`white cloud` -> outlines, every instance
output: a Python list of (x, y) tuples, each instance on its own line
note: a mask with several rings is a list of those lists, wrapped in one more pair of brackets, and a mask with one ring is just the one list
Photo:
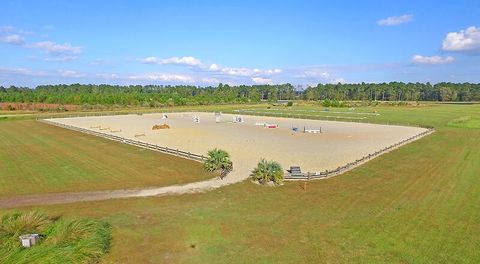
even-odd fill
[(189, 66), (201, 71), (205, 71), (223, 75), (239, 77), (251, 77), (268, 76), (281, 73), (283, 72), (282, 69), (266, 69), (248, 68), (242, 67), (238, 68), (232, 67), (223, 67), (216, 64), (205, 64), (201, 62), (201, 60), (191, 56), (178, 57), (174, 57), (162, 59), (152, 56), (140, 59), (141, 62), (147, 64), (153, 64), (166, 65), (168, 64)]
[(10, 26), (3, 26), (1, 27), (0, 28), (0, 32), (12, 32), (14, 29), (14, 27)]
[(56, 56), (65, 55), (77, 55), (82, 53), (82, 47), (78, 46), (72, 46), (72, 45), (68, 43), (60, 44), (55, 43), (51, 41), (41, 41), (43, 42), (38, 42), (31, 45), (29, 46), (33, 48), (38, 48), (43, 50), (49, 54), (52, 55)]
[(215, 78), (207, 77), (205, 77), (201, 79), (202, 84), (203, 83), (210, 84), (217, 84), (221, 82), (219, 79)]
[(142, 63), (149, 64), (156, 64), (165, 65), (169, 64), (178, 65), (194, 66), (198, 66), (203, 65), (201, 61), (195, 58), (190, 56), (178, 57), (173, 57), (164, 59), (160, 59), (156, 57), (150, 56), (152, 57), (147, 57), (140, 60)]
[(59, 57), (50, 57), (44, 58), (44, 61), (51, 62), (63, 62), (72, 61), (78, 59), (78, 57), (76, 56), (63, 56)]
[(156, 57), (147, 57), (139, 60), (142, 61), (140, 62), (147, 64), (157, 64), (159, 61), (160, 60)]
[(78, 71), (68, 70), (58, 70), (58, 73), (63, 77), (73, 78), (77, 78), (86, 76), (85, 74), (77, 72)]
[(416, 55), (412, 57), (412, 61), (417, 64), (427, 64), (434, 65), (451, 63), (455, 61), (455, 58), (451, 56), (441, 57), (443, 56), (428, 56)]
[(35, 71), (30, 69), (24, 68), (0, 68), (0, 74), (9, 75), (13, 74), (14, 75), (34, 76), (44, 76), (48, 75), (46, 72), (42, 71)]
[(318, 78), (326, 80), (330, 78), (330, 74), (329, 72), (320, 70), (321, 71), (311, 70), (307, 70), (299, 74), (295, 75), (295, 77), (300, 78)]
[(105, 79), (117, 79), (121, 78), (118, 74), (112, 73), (100, 73), (95, 75), (97, 76), (97, 77)]
[(14, 35), (8, 35), (0, 38), (1, 41), (9, 44), (16, 45), (23, 45), (25, 42), (24, 38), (21, 36), (17, 34), (12, 34)]
[(377, 21), (377, 24), (381, 26), (390, 26), (402, 24), (407, 23), (413, 20), (413, 15), (409, 14), (404, 14), (406, 15), (397, 16), (393, 16)]
[(340, 82), (341, 83), (346, 83), (347, 81), (343, 78), (338, 76), (338, 75), (330, 73), (329, 70), (326, 69), (322, 67), (320, 68), (312, 68), (306, 69), (302, 71), (299, 73), (293, 75), (293, 77), (306, 80), (308, 85), (309, 84), (328, 83), (336, 84)]
[(193, 77), (187, 75), (179, 74), (159, 73), (145, 73), (141, 74), (138, 74), (129, 76), (128, 78), (132, 80), (154, 81), (175, 81), (187, 83), (192, 83), (195, 81)]
[(480, 28), (474, 27), (476, 26), (472, 26), (464, 30), (460, 30), (459, 32), (452, 32), (448, 33), (443, 41), (442, 46), (443, 51), (463, 52), (474, 51), (480, 50)]
[(336, 78), (334, 79), (329, 81), (329, 83), (334, 84), (343, 83), (347, 83), (347, 81), (343, 78)]
[(265, 70), (254, 68), (234, 68), (224, 67), (224, 68), (217, 66), (217, 70), (211, 70), (211, 71), (227, 75), (241, 77), (268, 76), (281, 73), (283, 71), (280, 69), (265, 69)]
[(221, 68), (216, 64), (212, 64), (208, 66), (208, 70), (211, 71), (219, 71)]
[(256, 84), (273, 84), (273, 83), (272, 79), (259, 77), (254, 77), (250, 79)]

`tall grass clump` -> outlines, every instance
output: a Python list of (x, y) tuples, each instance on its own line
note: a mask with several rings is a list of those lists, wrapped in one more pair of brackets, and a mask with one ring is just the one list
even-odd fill
[[(102, 221), (91, 219), (62, 219), (58, 217), (51, 217), (35, 211), (33, 212), (8, 214), (3, 216), (0, 223), (0, 263), (94, 263), (98, 262), (101, 256), (107, 252), (110, 247), (111, 237), (111, 230), (110, 225)], [(23, 248), (19, 240), (19, 235), (27, 233), (38, 233), (41, 238), (39, 243), (29, 248)]]

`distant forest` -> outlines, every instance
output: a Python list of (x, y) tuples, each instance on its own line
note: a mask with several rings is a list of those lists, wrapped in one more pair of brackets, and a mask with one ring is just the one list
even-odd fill
[(375, 84), (371, 83), (349, 84), (319, 84), (315, 87), (310, 87), (302, 91), (297, 91), (293, 85), (289, 84), (274, 85), (232, 86), (221, 84), (215, 87), (208, 87), (186, 86), (182, 85), (174, 86), (148, 85), (144, 86), (136, 85), (127, 86), (107, 85), (76, 84), (66, 85), (44, 85), (38, 86), (34, 89), (22, 87), (0, 87), (0, 102), (37, 103), (83, 105), (151, 106), (150, 107), (181, 105), (201, 105), (227, 103), (240, 103), (300, 99), (306, 100), (359, 101), (453, 101), (461, 102), (480, 101), (480, 84), (464, 83), (440, 83), (433, 85), (429, 83), (413, 83), (391, 82)]

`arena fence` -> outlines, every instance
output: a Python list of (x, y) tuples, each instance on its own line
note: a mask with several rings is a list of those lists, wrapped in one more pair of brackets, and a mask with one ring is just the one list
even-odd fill
[[(63, 124), (44, 119), (96, 116), (125, 115), (136, 113), (114, 112), (107, 113), (91, 113), (67, 115), (47, 117), (43, 117), (37, 120), (48, 124), (88, 134), (101, 137), (120, 142), (176, 156), (200, 162), (204, 162), (207, 158), (205, 156), (183, 151), (176, 149), (172, 149), (136, 140), (129, 139), (117, 136)], [(307, 172), (300, 175), (291, 175), (289, 172), (284, 175), (284, 180), (299, 180), (322, 179), (336, 176), (354, 168), (378, 156), (398, 147), (434, 132), (433, 127), (423, 127), (428, 129), (428, 130), (389, 146), (367, 155), (359, 159), (334, 169), (317, 172)], [(312, 119), (313, 116), (298, 114), (271, 113), (253, 112), (248, 112), (240, 110), (224, 111), (226, 113), (261, 116), (277, 116), (289, 118)], [(163, 111), (164, 113), (177, 112), (189, 112), (194, 109), (184, 109), (180, 110), (176, 109), (171, 111)], [(144, 112), (138, 112), (137, 115), (148, 114)], [(321, 115), (313, 119), (324, 119)], [(357, 120), (355, 121), (362, 123), (368, 123), (368, 122)], [(207, 111), (199, 111), (198, 109), (194, 112), (209, 112)], [(395, 124), (398, 125), (406, 125), (404, 124)], [(389, 125), (393, 125), (391, 122)]]
[[(250, 109), (238, 109), (233, 111), (229, 110), (223, 112), (226, 113), (235, 114), (240, 115), (273, 117), (288, 118), (303, 119), (312, 120), (335, 121), (339, 121), (353, 123), (377, 124), (380, 125), (392, 125), (403, 126), (418, 127), (430, 129), (434, 128), (431, 126), (420, 125), (411, 123), (388, 122), (376, 122), (369, 119), (369, 116), (374, 116), (375, 114), (370, 115), (362, 117), (340, 116), (310, 114), (308, 110), (302, 111), (297, 110), (297, 113), (276, 112), (277, 109), (264, 110)], [(317, 113), (330, 113), (323, 111), (314, 111)]]
[(284, 180), (305, 180), (326, 178), (335, 176), (341, 174), (358, 166), (382, 154), (398, 147), (434, 132), (433, 128), (428, 130), (389, 146), (379, 150), (373, 153), (371, 153), (361, 158), (332, 170), (327, 170), (319, 172), (309, 172), (298, 175), (292, 175), (288, 173), (284, 175)]
[(207, 158), (205, 156), (170, 148), (144, 142), (121, 137), (100, 132), (94, 131), (73, 126), (42, 119), (43, 120), (38, 120), (41, 122), (63, 128), (84, 133), (87, 134), (102, 137), (111, 140), (143, 148), (161, 152), (166, 154), (173, 155), (184, 158), (200, 162), (204, 162)]

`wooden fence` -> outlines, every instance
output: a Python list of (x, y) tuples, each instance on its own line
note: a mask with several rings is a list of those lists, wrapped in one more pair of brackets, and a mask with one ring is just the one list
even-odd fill
[(67, 129), (105, 138), (111, 140), (140, 147), (143, 148), (161, 152), (166, 154), (173, 155), (184, 158), (200, 162), (207, 160), (205, 156), (170, 148), (144, 142), (121, 137), (100, 132), (94, 131), (73, 126), (59, 123), (47, 120), (38, 120), (41, 122)]
[[(59, 123), (43, 119), (38, 119), (38, 121), (64, 128), (92, 135), (98, 136), (112, 140), (168, 154), (177, 156), (195, 161), (202, 162), (206, 160), (205, 156), (183, 151), (176, 149), (172, 149), (140, 141), (125, 138), (100, 132), (94, 131), (73, 126)], [(327, 170), (319, 172), (309, 172), (302, 175), (290, 175), (289, 173), (285, 174), (284, 179), (289, 180), (302, 180), (327, 178), (341, 174), (358, 166), (363, 163), (404, 144), (434, 132), (434, 128), (428, 128), (428, 130), (389, 146), (349, 163), (332, 170)], [(60, 118), (71, 117), (102, 116), (105, 115), (125, 115), (130, 113), (120, 112), (108, 113), (92, 113), (80, 115), (79, 114), (62, 116)], [(311, 119), (304, 115), (290, 114), (279, 114), (280, 116), (285, 117), (307, 119)], [(246, 115), (275, 116), (275, 113), (258, 113), (240, 112)], [(238, 113), (238, 110), (230, 111), (226, 110), (225, 113)], [(178, 111), (181, 112), (187, 112), (192, 110), (190, 109), (183, 109), (186, 111)], [(59, 116), (53, 116), (50, 118), (59, 118)], [(196, 112), (208, 112), (206, 111), (202, 111), (196, 110)], [(406, 124), (397, 124), (401, 126)], [(170, 111), (164, 111), (168, 113)]]
[(318, 179), (330, 177), (338, 175), (343, 173), (349, 170), (382, 154), (400, 146), (409, 142), (417, 139), (426, 135), (434, 132), (433, 128), (428, 130), (394, 144), (377, 151), (373, 153), (367, 155), (361, 158), (332, 170), (327, 170), (320, 172), (308, 172), (301, 175), (292, 175), (288, 173), (284, 175), (284, 179), (289, 180), (299, 180)]

